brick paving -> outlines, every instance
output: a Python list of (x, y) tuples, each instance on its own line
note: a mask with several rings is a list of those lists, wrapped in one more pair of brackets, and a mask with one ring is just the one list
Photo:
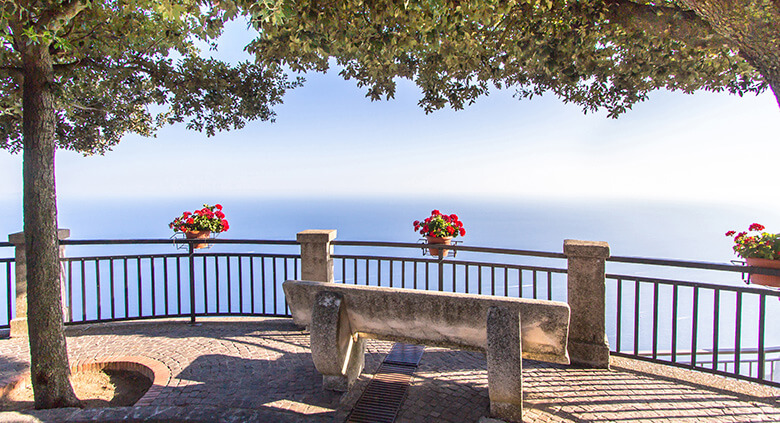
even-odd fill
[[(17, 421), (74, 422), (99, 421), (206, 422), (340, 422), (344, 420), (392, 344), (381, 341), (369, 341), (365, 371), (351, 391), (342, 396), (322, 391), (321, 379), (311, 361), (308, 333), (294, 326), (289, 319), (203, 319), (195, 327), (181, 320), (108, 324), (72, 327), (67, 328), (70, 361), (75, 363), (115, 356), (136, 356), (155, 361), (166, 367), (170, 376), (156, 395), (142, 406), (84, 410), (74, 409), (0, 413), (0, 422)], [(524, 362), (524, 422), (780, 422), (780, 390), (699, 373), (623, 359), (613, 358), (613, 370), (593, 370), (528, 361)], [(397, 417), (398, 422), (469, 422), (488, 421), (488, 401), (486, 365), (483, 354), (438, 348), (427, 348)], [(0, 339), (0, 381), (8, 381), (28, 371), (29, 353), (25, 339)]]

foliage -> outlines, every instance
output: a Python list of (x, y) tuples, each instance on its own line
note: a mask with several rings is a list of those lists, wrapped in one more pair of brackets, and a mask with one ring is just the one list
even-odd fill
[[(374, 100), (393, 97), (397, 78), (413, 79), (422, 91), (421, 106), (428, 112), (448, 106), (459, 110), (494, 88), (514, 88), (518, 97), (529, 98), (549, 92), (588, 111), (606, 109), (610, 117), (616, 117), (647, 97), (649, 92), (661, 88), (689, 93), (696, 90), (727, 91), (740, 95), (765, 91), (767, 83), (741, 55), (745, 50), (713, 29), (712, 23), (680, 4), (694, 1), (561, 0), (264, 0), (260, 2), (248, 1), (259, 36), (248, 48), (263, 63), (283, 63), (295, 70), (327, 70), (332, 57), (343, 69), (340, 74), (346, 79), (355, 79), (359, 87), (368, 87), (367, 96)], [(780, 29), (777, 19), (769, 28)], [(768, 3), (772, 0), (756, 0), (755, 3)]]
[[(119, 142), (129, 132), (151, 137), (161, 126), (182, 122), (190, 129), (203, 131), (210, 136), (218, 131), (241, 128), (250, 120), (274, 120), (273, 105), (280, 103), (284, 92), (301, 84), (300, 80), (289, 81), (278, 65), (243, 62), (234, 65), (202, 57), (201, 46), (216, 48), (215, 39), (221, 33), (224, 23), (236, 17), (238, 10), (231, 1), (167, 0), (118, 0), (95, 2), (68, 0), (52, 2), (3, 2), (0, 15), (0, 147), (16, 152), (22, 149), (22, 84), (25, 74), (19, 43), (47, 43), (53, 60), (56, 116), (56, 139), (58, 147), (88, 154), (103, 154)], [(58, 15), (57, 25), (40, 26), (41, 18), (48, 15)], [(69, 5), (79, 5), (77, 13), (70, 15), (63, 11)]]
[(438, 210), (433, 210), (430, 217), (425, 218), (423, 221), (413, 221), (415, 231), (424, 236), (437, 237), (455, 237), (465, 235), (465, 230), (462, 223), (456, 214), (447, 215), (442, 213)]
[[(737, 255), (743, 258), (758, 258), (774, 260), (780, 260), (780, 234), (771, 234), (764, 231), (765, 227), (759, 223), (754, 223), (749, 226), (748, 231), (743, 231), (738, 233), (735, 231), (728, 231), (725, 235), (729, 237), (734, 236), (734, 244), (733, 249)], [(757, 235), (747, 235), (754, 231)]]
[(207, 231), (214, 233), (220, 233), (229, 229), (229, 225), (222, 210), (222, 205), (218, 204), (211, 206), (204, 204), (202, 209), (191, 212), (186, 211), (180, 216), (175, 218), (168, 226), (175, 231), (180, 232)]

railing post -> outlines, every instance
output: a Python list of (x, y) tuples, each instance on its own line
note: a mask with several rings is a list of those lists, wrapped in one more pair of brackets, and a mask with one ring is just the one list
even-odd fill
[[(190, 295), (190, 324), (196, 324), (196, 314), (195, 287), (194, 250), (195, 242), (189, 242), (188, 245), (189, 273)], [(207, 289), (207, 283), (204, 275), (204, 293)], [(206, 309), (203, 311), (208, 312), (208, 304), (205, 304)], [(203, 257), (205, 267), (205, 256), (204, 259)]]
[(331, 241), (336, 238), (337, 230), (305, 230), (297, 234), (297, 240), (301, 247), (301, 279), (307, 281), (334, 282), (334, 273)]
[(572, 364), (582, 365), (597, 368), (609, 368), (609, 349), (606, 333), (606, 305), (605, 261), (609, 256), (609, 245), (605, 242), (582, 241), (576, 240), (564, 240), (564, 254), (568, 257), (567, 289), (569, 306), (571, 311), (570, 318), (568, 350)]
[[(24, 231), (8, 235), (9, 242), (13, 243), (15, 248), (15, 284), (16, 288), (15, 307), (15, 316), (10, 322), (10, 337), (28, 337), (27, 314), (27, 292), (25, 240)], [(67, 321), (68, 312), (67, 312), (65, 284), (65, 273), (60, 264), (60, 273), (61, 299), (63, 310), (63, 321)], [(61, 241), (70, 237), (70, 229), (58, 229), (58, 237)], [(60, 258), (65, 257), (65, 246), (59, 245), (59, 254)]]

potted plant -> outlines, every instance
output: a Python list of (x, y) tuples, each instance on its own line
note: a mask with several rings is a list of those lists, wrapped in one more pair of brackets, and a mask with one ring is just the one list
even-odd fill
[[(446, 215), (437, 210), (433, 210), (431, 216), (421, 221), (413, 221), (415, 231), (418, 232), (426, 238), (428, 244), (435, 244), (450, 245), (453, 238), (465, 235), (465, 230), (463, 224), (455, 214)], [(439, 255), (439, 248), (429, 248), (430, 255), (435, 256)], [(442, 257), (446, 257), (449, 250), (443, 249)]]
[[(219, 233), (229, 230), (229, 225), (222, 210), (222, 204), (216, 204), (212, 206), (204, 204), (202, 209), (191, 212), (187, 211), (183, 212), (182, 215), (174, 219), (168, 226), (176, 232), (183, 232), (187, 239), (206, 239), (213, 233)], [(194, 248), (198, 249), (207, 247), (206, 243), (195, 244)]]
[[(755, 267), (780, 269), (780, 234), (771, 234), (764, 231), (765, 227), (759, 223), (754, 223), (749, 226), (748, 231), (739, 232), (733, 231), (728, 231), (725, 235), (729, 237), (734, 236), (734, 244), (733, 249), (737, 255), (745, 259), (747, 265)], [(776, 287), (780, 287), (780, 276), (757, 274), (751, 274), (749, 279), (751, 283), (768, 286)]]

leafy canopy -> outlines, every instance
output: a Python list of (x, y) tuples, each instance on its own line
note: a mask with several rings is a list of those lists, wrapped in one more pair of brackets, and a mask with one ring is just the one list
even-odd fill
[(22, 148), (22, 84), (24, 73), (18, 43), (35, 42), (47, 44), (54, 62), (57, 124), (56, 135), (58, 147), (78, 151), (86, 154), (103, 153), (119, 142), (128, 131), (149, 137), (162, 125), (184, 122), (187, 127), (213, 135), (217, 131), (242, 128), (249, 119), (273, 120), (272, 106), (281, 102), (284, 92), (300, 84), (299, 80), (289, 81), (276, 65), (259, 66), (248, 61), (233, 65), (205, 57), (197, 46), (205, 44), (213, 49), (225, 23), (237, 16), (238, 10), (231, 1), (170, 0), (164, 1), (141, 0), (86, 1), (67, 0), (31, 0), (1, 3), (0, 15), (0, 147), (16, 152)]
[(459, 110), (492, 88), (514, 87), (519, 97), (532, 97), (548, 91), (589, 111), (604, 109), (614, 118), (645, 98), (650, 91), (661, 88), (691, 92), (696, 90), (725, 91), (738, 94), (763, 92), (767, 85), (728, 40), (716, 33), (707, 22), (675, 1), (567, 0), (263, 0), (246, 2), (247, 11), (252, 14), (259, 37), (248, 47), (262, 64), (283, 63), (295, 70), (326, 70), (332, 57), (343, 68), (341, 75), (368, 89), (367, 96), (372, 99), (389, 98), (395, 94), (395, 77), (413, 79), (422, 91), (421, 106), (428, 112), (448, 106)]

